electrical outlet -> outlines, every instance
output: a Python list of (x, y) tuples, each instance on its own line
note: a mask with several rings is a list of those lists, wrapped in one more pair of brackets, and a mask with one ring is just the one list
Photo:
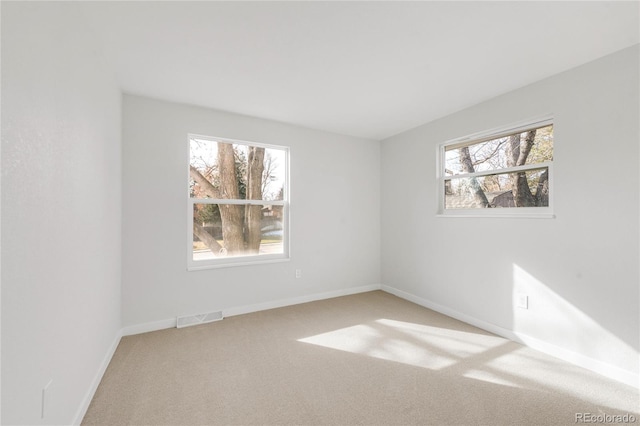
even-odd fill
[(295, 278), (301, 278), (302, 274), (302, 270), (300, 269), (296, 269), (295, 272)]
[(517, 294), (516, 306), (523, 309), (528, 309), (528, 296), (525, 294)]

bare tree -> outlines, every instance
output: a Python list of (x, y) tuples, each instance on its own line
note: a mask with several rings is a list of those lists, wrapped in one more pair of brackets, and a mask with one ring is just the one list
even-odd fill
[[(512, 200), (511, 205), (517, 207), (548, 206), (549, 192), (548, 169), (542, 172), (534, 170), (510, 173), (507, 178), (500, 176), (499, 170), (506, 167), (515, 167), (524, 166), (529, 162), (537, 163), (551, 160), (553, 147), (552, 142), (552, 127), (548, 126), (513, 135), (503, 137), (460, 148), (450, 153), (447, 160), (451, 166), (466, 173), (473, 173), (479, 170), (496, 170), (497, 174), (488, 174), (484, 176), (481, 184), (480, 179), (473, 177), (468, 179), (468, 186), (463, 186), (458, 189), (468, 188), (472, 194), (476, 205), (483, 208), (494, 207), (493, 200), (487, 199), (487, 191), (501, 190), (506, 182), (510, 188), (508, 196)], [(532, 190), (532, 184), (536, 185), (534, 194)], [(508, 193), (502, 193), (499, 197), (504, 197)], [(451, 188), (447, 188), (449, 192), (453, 192)]]
[[(202, 158), (198, 158), (201, 171), (193, 165), (190, 166), (190, 176), (198, 186), (197, 191), (213, 199), (225, 199), (236, 200), (244, 198), (254, 200), (261, 200), (263, 195), (263, 182), (265, 149), (257, 147), (248, 147), (248, 153), (246, 157), (235, 151), (233, 145), (227, 143), (219, 142), (217, 146), (217, 159), (216, 164), (208, 164)], [(217, 206), (222, 224), (222, 245), (202, 226), (194, 222), (194, 235), (210, 249), (215, 255), (249, 253), (257, 254), (261, 243), (261, 229), (262, 205), (248, 206), (233, 204), (219, 203)]]
[[(263, 179), (265, 148), (250, 146), (248, 152), (247, 194), (247, 199), (252, 200), (261, 200), (263, 196)], [(259, 250), (261, 239), (261, 229), (262, 205), (247, 205), (245, 211), (245, 219), (246, 225), (245, 232), (246, 249), (248, 253), (257, 254)]]
[[(476, 177), (472, 177), (470, 180), (471, 190), (474, 196), (474, 199), (477, 205), (483, 208), (489, 207), (489, 202)], [(461, 147), (460, 150), (460, 160), (463, 170), (467, 173), (474, 173), (475, 169), (472, 161), (470, 156), (469, 147)]]
[(277, 164), (272, 155), (265, 151), (263, 172), (262, 181), (262, 193), (263, 197), (267, 197), (269, 185), (274, 177), (275, 170), (277, 169)]

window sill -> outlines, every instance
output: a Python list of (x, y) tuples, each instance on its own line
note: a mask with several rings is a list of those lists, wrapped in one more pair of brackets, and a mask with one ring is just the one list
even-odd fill
[(211, 269), (215, 269), (233, 267), (247, 266), (285, 262), (291, 261), (289, 257), (279, 257), (277, 258), (264, 259), (260, 260), (255, 258), (244, 260), (228, 261), (211, 263), (209, 262), (193, 262), (188, 265), (187, 271), (195, 271)]
[(445, 218), (459, 218), (463, 217), (470, 218), (516, 218), (539, 219), (553, 219), (557, 216), (552, 213), (502, 213), (504, 214), (496, 213), (470, 213), (456, 212), (454, 213), (440, 213), (436, 214), (436, 217)]

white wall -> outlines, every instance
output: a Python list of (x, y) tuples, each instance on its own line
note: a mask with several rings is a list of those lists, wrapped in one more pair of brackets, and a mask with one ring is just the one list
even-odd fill
[[(356, 291), (361, 286), (379, 285), (380, 279), (380, 194), (379, 190), (380, 162), (379, 142), (316, 131), (269, 121), (195, 107), (125, 95), (123, 106), (123, 318), (127, 333), (169, 326), (176, 316), (216, 310), (240, 312), (247, 306), (269, 306), (278, 301), (295, 300), (319, 293)], [(188, 133), (289, 146), (291, 162), (291, 260), (287, 262), (187, 272), (187, 260)], [(302, 269), (302, 278), (295, 279), (295, 269)]]
[[(90, 32), (81, 26), (82, 19), (73, 3), (2, 3), (2, 424), (69, 424), (80, 419), (88, 402), (86, 398), (121, 328), (121, 125), (121, 95), (100, 57), (100, 51), (91, 40)], [(41, 391), (50, 380), (45, 409), (45, 418), (41, 420)]]
[[(519, 335), (525, 340), (583, 362), (613, 377), (637, 384), (639, 337), (639, 183), (638, 174), (639, 144), (638, 45), (382, 141), (382, 280), (384, 284), (442, 308)], [(436, 218), (436, 145), (447, 140), (548, 113), (555, 114), (554, 173), (555, 219)], [(520, 291), (530, 296), (530, 310), (514, 309), (513, 296)]]

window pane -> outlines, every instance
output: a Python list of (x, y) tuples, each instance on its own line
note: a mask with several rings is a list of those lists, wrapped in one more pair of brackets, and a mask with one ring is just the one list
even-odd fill
[(472, 178), (454, 178), (445, 180), (445, 209), (453, 209), (496, 208), (525, 207), (549, 207), (549, 191), (548, 168), (543, 168), (514, 173), (496, 174)]
[(553, 160), (553, 125), (489, 140), (461, 147), (445, 147), (445, 175), (449, 176), (466, 173), (496, 170), (511, 167), (540, 163)]
[(286, 151), (277, 149), (266, 148), (264, 158), (264, 166), (262, 184), (262, 200), (284, 200), (284, 196), (286, 177)]
[(286, 151), (279, 149), (270, 148), (191, 138), (190, 143), (190, 196), (194, 198), (277, 200), (283, 200), (284, 196), (286, 177)]
[(264, 205), (202, 204), (194, 204), (193, 215), (193, 260), (199, 260), (284, 253), (283, 237), (284, 206)]

